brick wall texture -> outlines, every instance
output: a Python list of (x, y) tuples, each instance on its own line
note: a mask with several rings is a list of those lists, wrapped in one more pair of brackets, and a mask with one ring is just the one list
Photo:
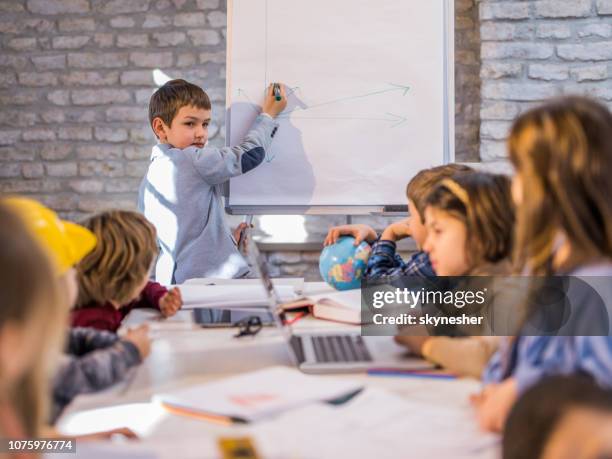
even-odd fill
[(479, 5), (481, 49), (481, 96), (480, 155), (483, 162), (506, 157), (504, 141), (512, 121), (517, 115), (544, 99), (563, 94), (588, 94), (606, 103), (612, 108), (612, 0), (573, 0), (503, 1), (481, 0)]
[(211, 144), (224, 145), (225, 54), (226, 4), (216, 0), (4, 0), (0, 4), (0, 106), (0, 191), (29, 194), (71, 218), (77, 219), (87, 214), (109, 206), (134, 208), (139, 182), (146, 168), (151, 147), (156, 142), (147, 121), (148, 101), (155, 87), (154, 70), (159, 69), (169, 76), (185, 78), (206, 88), (216, 109), (210, 130)]

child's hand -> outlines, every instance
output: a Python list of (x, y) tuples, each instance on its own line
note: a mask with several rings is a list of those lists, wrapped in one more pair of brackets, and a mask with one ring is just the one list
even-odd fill
[(181, 308), (182, 304), (182, 298), (179, 288), (175, 287), (162, 296), (159, 301), (160, 311), (164, 317), (170, 317), (174, 315)]
[(470, 400), (476, 409), (478, 421), (481, 428), (486, 431), (501, 432), (503, 429), (508, 415), (518, 397), (518, 391), (515, 378), (510, 378), (499, 384), (491, 384), (485, 387), (482, 392), (471, 396)]
[(110, 430), (97, 432), (76, 436), (77, 440), (90, 441), (99, 441), (110, 440), (115, 436), (119, 435), (131, 440), (139, 439), (138, 435), (129, 428), (124, 427), (122, 428), (117, 428)]
[[(240, 242), (243, 235), (243, 233), (249, 226), (246, 222), (242, 222), (232, 231), (232, 235), (237, 244)], [(250, 225), (251, 229), (254, 225)]]
[(408, 218), (392, 224), (387, 227), (383, 232), (381, 236), (381, 240), (397, 241), (411, 236), (410, 228), (408, 224), (410, 218)]
[(422, 355), (422, 350), (425, 342), (431, 338), (430, 336), (415, 336), (401, 335), (397, 335), (393, 338), (395, 342), (408, 348), (411, 353), (418, 355)]
[(364, 240), (370, 243), (375, 241), (377, 238), (377, 234), (370, 226), (363, 224), (353, 224), (349, 225), (344, 225), (331, 228), (328, 233), (323, 244), (326, 246), (336, 243), (340, 236), (347, 235), (353, 236), (355, 239), (354, 245), (357, 246)]
[(278, 83), (280, 90), (281, 100), (279, 101), (276, 100), (273, 89), (273, 84), (270, 84), (266, 92), (262, 108), (262, 112), (269, 115), (273, 118), (275, 118), (286, 108), (287, 102), (286, 88), (284, 84)]
[(146, 324), (135, 328), (128, 330), (124, 336), (123, 339), (132, 343), (136, 346), (139, 351), (140, 355), (143, 360), (149, 355), (151, 348), (151, 341), (148, 335), (149, 328)]

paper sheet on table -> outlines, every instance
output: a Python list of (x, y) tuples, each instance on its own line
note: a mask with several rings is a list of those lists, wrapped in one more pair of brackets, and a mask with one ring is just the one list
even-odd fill
[(140, 437), (144, 437), (151, 433), (154, 429), (169, 414), (164, 410), (154, 403), (129, 403), (97, 408), (64, 414), (59, 420), (56, 426), (61, 433), (68, 436), (74, 436), (115, 429), (122, 427), (128, 427)]
[[(267, 307), (269, 304), (269, 300), (260, 280), (257, 284), (251, 285), (218, 285), (184, 284), (179, 286), (184, 304), (182, 309), (192, 309), (195, 307), (214, 307), (218, 308), (245, 307)], [(282, 302), (287, 302), (297, 298), (292, 285), (281, 285), (276, 287), (276, 290), (279, 295)]]
[(272, 420), (261, 422), (248, 430), (256, 440), (261, 456), (273, 458), (289, 457), (312, 458), (364, 457), (389, 458), (405, 457), (416, 458), (446, 457), (461, 458), (498, 458), (498, 436), (480, 432), (470, 407), (467, 402), (452, 406), (410, 400), (382, 390), (368, 388), (347, 403), (337, 406), (319, 404), (307, 406), (284, 414)]
[(271, 367), (261, 370), (247, 373), (213, 382), (154, 396), (153, 401), (174, 408), (182, 409), (197, 413), (235, 418), (244, 421), (254, 421), (264, 418), (311, 403), (337, 399), (361, 389), (361, 383), (347, 379), (321, 377), (306, 375), (295, 369), (284, 367)]
[[(232, 279), (210, 278), (195, 278), (185, 281), (184, 285), (250, 285), (261, 285), (261, 279)], [(277, 289), (281, 286), (292, 286), (296, 294), (301, 294), (304, 290), (304, 278), (296, 278), (275, 278), (271, 280)]]

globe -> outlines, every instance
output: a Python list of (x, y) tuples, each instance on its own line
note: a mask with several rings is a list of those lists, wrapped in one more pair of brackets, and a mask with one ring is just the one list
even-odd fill
[(319, 261), (319, 268), (322, 278), (330, 285), (338, 290), (347, 290), (360, 288), (360, 282), (367, 266), (367, 262), (371, 252), (371, 248), (367, 242), (361, 242), (358, 246), (354, 246), (355, 238), (348, 236), (340, 238), (336, 243), (325, 247), (322, 252)]

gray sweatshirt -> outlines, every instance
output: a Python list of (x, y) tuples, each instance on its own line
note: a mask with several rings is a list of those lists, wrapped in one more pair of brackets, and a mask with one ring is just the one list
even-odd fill
[(76, 327), (69, 330), (66, 352), (61, 359), (53, 379), (53, 401), (51, 417), (51, 423), (55, 422), (65, 407), (79, 394), (98, 392), (116, 383), (125, 379), (130, 369), (143, 361), (138, 348), (131, 342), (119, 339), (115, 333), (89, 328)]
[(182, 283), (190, 278), (207, 277), (229, 278), (242, 276), (248, 272), (248, 265), (238, 250), (226, 221), (219, 186), (230, 178), (248, 172), (261, 164), (279, 125), (268, 115), (259, 115), (242, 143), (234, 147), (216, 148), (201, 148), (191, 147), (181, 150), (166, 144), (158, 144), (153, 149), (149, 168), (140, 186), (138, 204), (139, 209), (156, 228), (160, 252), (155, 269), (155, 280), (163, 284)]

